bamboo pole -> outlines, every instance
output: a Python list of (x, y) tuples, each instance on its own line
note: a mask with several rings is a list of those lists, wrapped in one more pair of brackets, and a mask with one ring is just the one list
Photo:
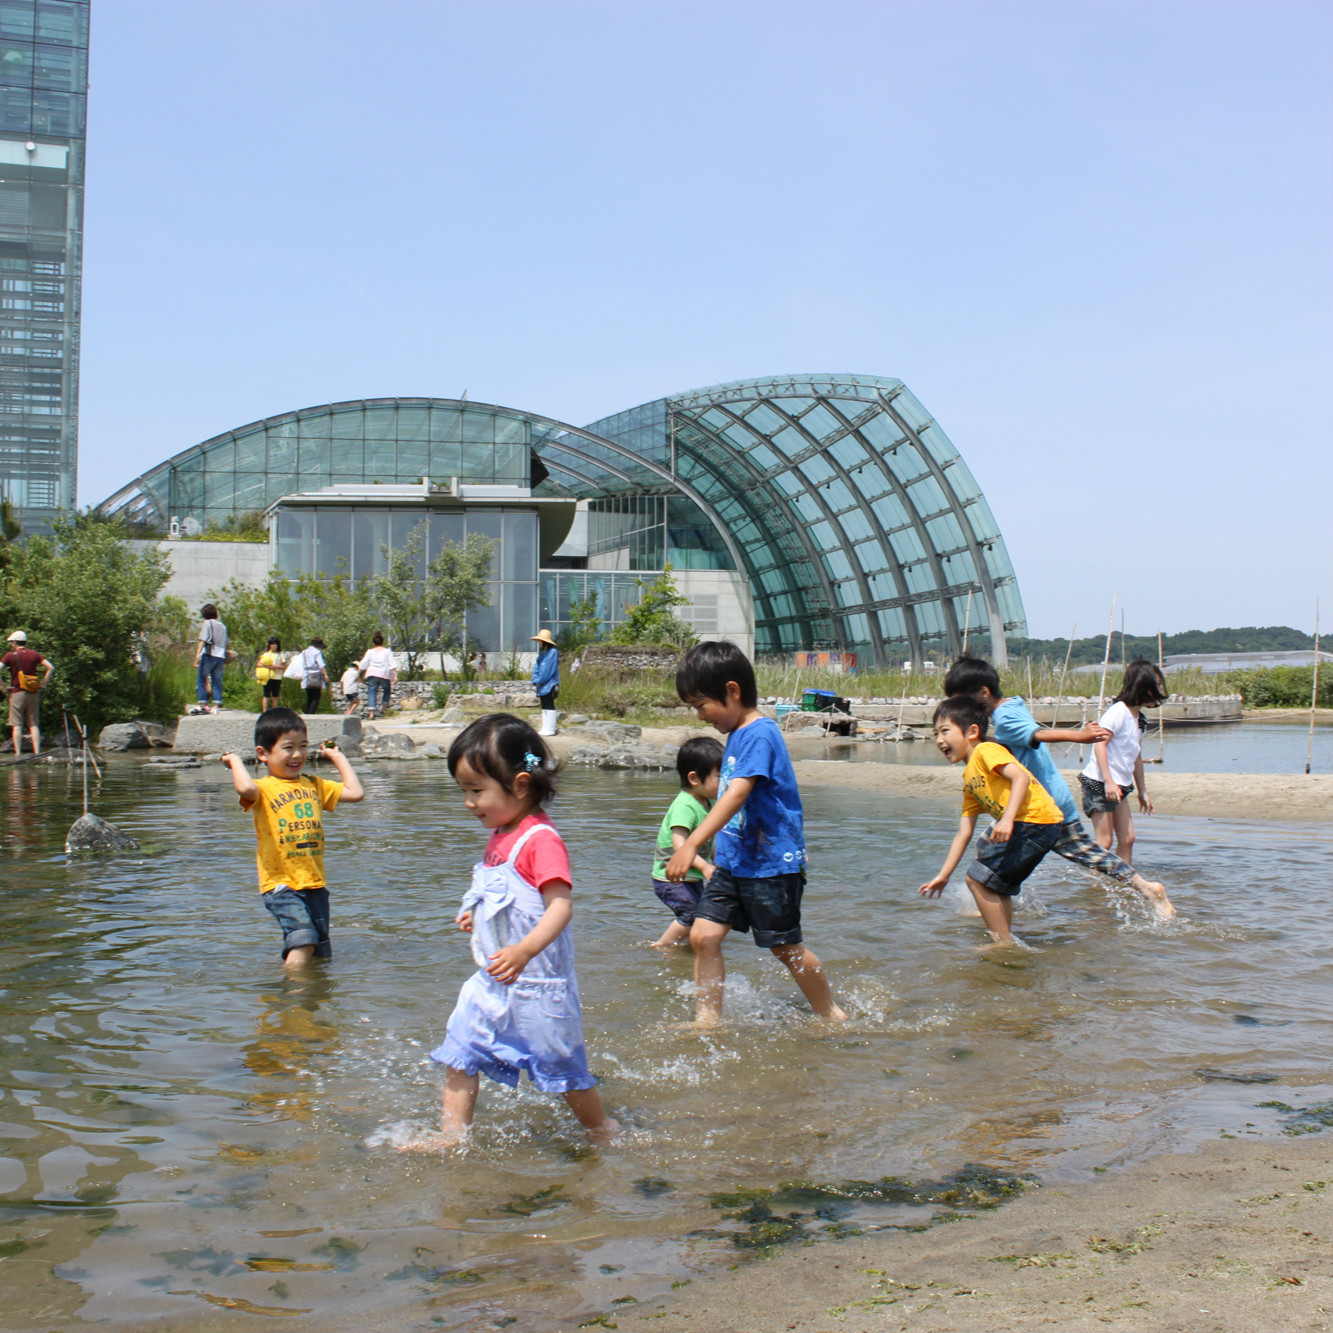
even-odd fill
[[(1103, 664), (1099, 689), (1099, 696), (1097, 710), (1097, 718), (1101, 717), (1104, 705), (1106, 678), (1108, 671), (1114, 633), (1114, 624), (1116, 604), (1118, 597), (1117, 593), (1113, 598), (1109, 620)], [(1079, 757), (1080, 768), (1083, 763), (1083, 746), (1080, 744)], [(1086, 710), (1083, 717), (1086, 725)]]
[(972, 602), (972, 591), (969, 589), (965, 613), (965, 623), (962, 644), (962, 654), (967, 656), (970, 625), (970, 613)]
[(1065, 658), (1056, 692), (1056, 701), (1053, 711), (1052, 729), (1058, 728), (1059, 720), (1058, 714), (1063, 695), (1063, 690), (1068, 669), (1071, 658), (1073, 644), (1077, 629), (1077, 624), (1075, 621), (1070, 637)]
[[(1165, 702), (1159, 709), (1158, 733), (1159, 751), (1156, 762), (1160, 764), (1164, 764), (1164, 724)], [(1160, 628), (1157, 635), (1158, 643), (1158, 666), (1164, 677), (1163, 633)]]
[(900, 702), (900, 707), (897, 726), (899, 736), (901, 739), (904, 712), (905, 708), (906, 700), (911, 681), (910, 674), (905, 677), (903, 691)]
[(1311, 771), (1316, 712), (1319, 669), (1320, 661), (1319, 655), (1320, 635), (1320, 609), (1318, 598), (1316, 605), (1315, 652), (1312, 676), (1312, 690), (1309, 734), (1307, 746), (1307, 759), (1305, 765), (1305, 774), (1309, 775)]

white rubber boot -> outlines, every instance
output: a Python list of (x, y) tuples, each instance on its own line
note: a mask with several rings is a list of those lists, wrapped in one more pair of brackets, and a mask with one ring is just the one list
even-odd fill
[(558, 712), (554, 710), (542, 710), (542, 725), (538, 734), (545, 737), (557, 735)]

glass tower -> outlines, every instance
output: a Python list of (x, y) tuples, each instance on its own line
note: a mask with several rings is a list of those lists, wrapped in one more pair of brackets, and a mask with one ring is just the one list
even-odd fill
[(57, 513), (75, 506), (80, 297), (89, 0), (0, 0), (0, 496), (13, 502), (26, 533), (46, 530)]

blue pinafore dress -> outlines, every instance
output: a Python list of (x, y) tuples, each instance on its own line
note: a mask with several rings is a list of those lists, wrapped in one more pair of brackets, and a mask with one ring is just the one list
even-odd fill
[(511, 986), (487, 974), (491, 955), (527, 936), (547, 907), (541, 893), (518, 873), (515, 862), (530, 836), (560, 836), (550, 824), (538, 823), (529, 828), (515, 843), (506, 862), (495, 866), (475, 865), (471, 886), (462, 901), (462, 909), (472, 911), (471, 951), (479, 970), (464, 983), (441, 1045), (429, 1054), (433, 1061), (469, 1074), (483, 1073), (505, 1086), (516, 1086), (524, 1069), (539, 1090), (561, 1093), (592, 1088), (598, 1081), (589, 1074), (584, 1046), (572, 937), (568, 926), (530, 962)]

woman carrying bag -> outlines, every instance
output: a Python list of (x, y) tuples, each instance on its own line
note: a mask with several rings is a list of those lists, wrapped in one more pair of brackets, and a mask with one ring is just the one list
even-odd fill
[(538, 734), (542, 736), (554, 736), (557, 732), (558, 713), (555, 705), (559, 687), (559, 662), (558, 649), (549, 630), (543, 629), (531, 638), (539, 644), (538, 654), (531, 677), (532, 690), (537, 694), (542, 712), (541, 726)]
[(294, 661), (300, 663), (301, 680), (305, 690), (306, 700), (304, 712), (308, 714), (318, 713), (322, 692), (329, 684), (325, 660), (323, 656), (324, 642), (320, 637), (313, 637), (310, 643)]
[(197, 700), (195, 712), (217, 712), (222, 705), (223, 669), (229, 660), (235, 660), (236, 654), (228, 648), (228, 627), (219, 619), (216, 606), (210, 602), (201, 607), (202, 622), (198, 636), (195, 663), (197, 670), (196, 688)]

